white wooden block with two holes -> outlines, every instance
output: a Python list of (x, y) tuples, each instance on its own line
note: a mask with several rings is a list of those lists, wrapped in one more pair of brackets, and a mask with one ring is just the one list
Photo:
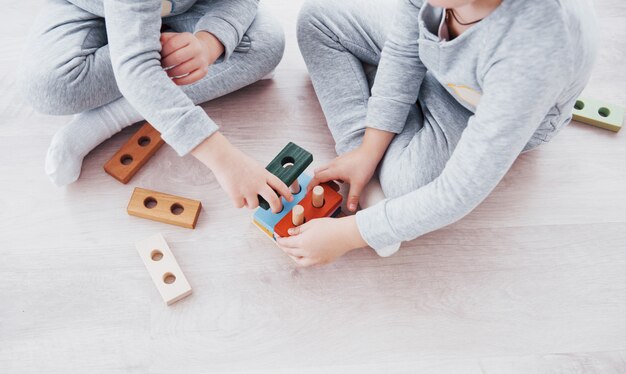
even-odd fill
[(153, 236), (136, 243), (136, 248), (148, 271), (156, 287), (167, 305), (170, 305), (192, 293), (192, 289), (184, 275), (167, 243), (161, 234), (157, 234)]

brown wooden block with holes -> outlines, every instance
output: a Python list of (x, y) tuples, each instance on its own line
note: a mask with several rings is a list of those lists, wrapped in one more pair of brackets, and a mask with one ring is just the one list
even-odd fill
[(146, 123), (126, 142), (104, 166), (104, 170), (110, 175), (122, 183), (126, 184), (138, 171), (155, 153), (164, 143), (159, 132), (148, 123)]
[(199, 201), (136, 187), (134, 190), (127, 208), (128, 214), (139, 217), (179, 226), (193, 229), (196, 225), (201, 208), (201, 202)]
[[(313, 191), (310, 191), (299, 203), (304, 209), (304, 221), (305, 223), (313, 219), (325, 217), (329, 217), (340, 208), (342, 201), (342, 197), (335, 188), (336, 184), (324, 183), (320, 185), (324, 190), (324, 198), (323, 205), (318, 208), (314, 207), (312, 199)], [(295, 227), (292, 221), (292, 214), (289, 213), (282, 218), (275, 226), (274, 231), (278, 236), (285, 237), (289, 236), (288, 229)]]

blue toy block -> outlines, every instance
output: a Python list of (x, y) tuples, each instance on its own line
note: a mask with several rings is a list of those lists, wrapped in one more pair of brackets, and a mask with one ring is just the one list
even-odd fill
[(312, 177), (304, 173), (303, 173), (297, 178), (301, 188), (299, 194), (293, 194), (294, 198), (292, 202), (288, 202), (283, 198), (281, 197), (283, 208), (280, 212), (275, 214), (270, 211), (272, 210), (267, 210), (260, 208), (257, 209), (253, 216), (254, 221), (263, 228), (265, 229), (266, 233), (273, 235), (275, 225), (292, 210), (292, 208), (296, 205), (305, 197), (308, 184), (311, 182)]

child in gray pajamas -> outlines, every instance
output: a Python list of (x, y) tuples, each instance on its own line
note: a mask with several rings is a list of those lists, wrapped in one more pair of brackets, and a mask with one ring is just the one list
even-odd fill
[(284, 37), (280, 24), (258, 5), (258, 0), (46, 0), (27, 43), (20, 78), (25, 97), (39, 111), (51, 114), (77, 114), (74, 119), (54, 136), (46, 160), (46, 172), (57, 185), (72, 183), (78, 178), (84, 156), (103, 141), (130, 124), (146, 119), (161, 133), (164, 140), (181, 156), (191, 153), (211, 169), (237, 207), (247, 206), (254, 209), (258, 204), (257, 195), (262, 195), (276, 212), (282, 208), (274, 189), (288, 199), (292, 198), (288, 187), (259, 164), (231, 145), (217, 130), (217, 126), (197, 104), (222, 96), (259, 80), (270, 73), (281, 60), (284, 47)]
[(385, 0), (309, 0), (302, 8), (298, 22), (298, 42), (340, 156), (327, 165), (316, 170), (311, 185), (328, 180), (342, 180), (350, 183), (348, 209), (356, 211), (359, 194), (377, 171), (386, 199), (349, 217), (313, 220), (291, 231), (290, 237), (277, 239), (280, 247), (302, 266), (330, 262), (350, 250), (368, 244), (382, 255), (392, 254), (384, 249), (395, 243), (410, 240), (459, 220), (485, 199), (503, 177), (519, 154), (547, 142), (570, 121), (574, 102), (587, 83), (595, 56), (594, 10), (589, 0), (399, 0), (397, 9)]

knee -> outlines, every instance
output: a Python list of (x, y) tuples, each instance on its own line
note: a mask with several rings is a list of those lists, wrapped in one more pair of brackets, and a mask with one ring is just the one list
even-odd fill
[(84, 111), (80, 106), (81, 102), (72, 88), (72, 80), (69, 74), (63, 73), (63, 67), (56, 66), (43, 60), (40, 60), (36, 63), (28, 63), (27, 61), (22, 64), (23, 67), (18, 75), (18, 86), (24, 100), (28, 103), (37, 111), (41, 113), (57, 115), (62, 115), (75, 114)]
[(297, 20), (297, 38), (298, 44), (302, 52), (305, 53), (308, 46), (318, 37), (325, 35), (322, 31), (326, 22), (341, 13), (341, 1), (321, 0), (306, 0), (300, 9)]
[(276, 68), (282, 59), (285, 47), (285, 36), (281, 25), (275, 18), (262, 9), (260, 9), (255, 20), (255, 25), (254, 30), (249, 30), (249, 36), (251, 40), (251, 51), (256, 65), (262, 67), (264, 76)]

